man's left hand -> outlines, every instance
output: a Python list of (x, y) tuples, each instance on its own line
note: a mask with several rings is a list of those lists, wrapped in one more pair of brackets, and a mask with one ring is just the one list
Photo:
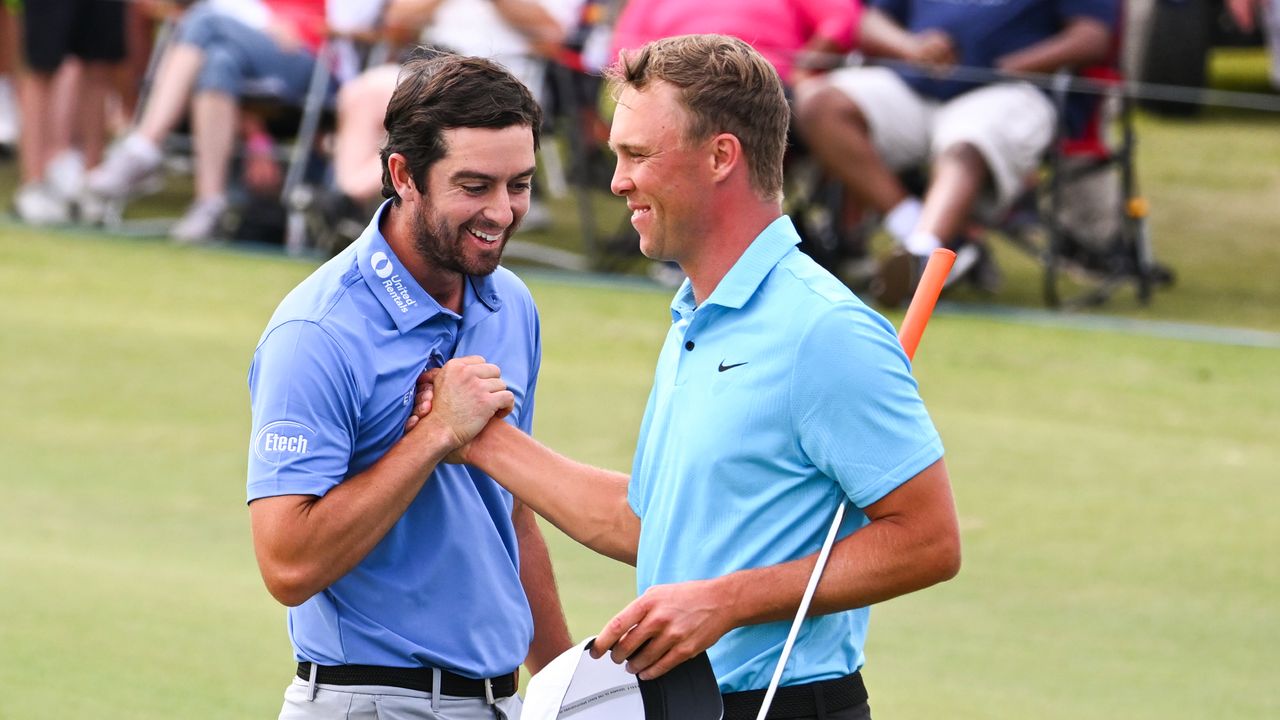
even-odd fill
[(709, 647), (735, 626), (730, 618), (729, 603), (733, 600), (716, 587), (716, 580), (703, 580), (651, 587), (606, 624), (594, 641), (591, 653), (597, 658), (609, 651), (615, 663), (627, 662), (627, 670), (646, 680), (656, 678)]

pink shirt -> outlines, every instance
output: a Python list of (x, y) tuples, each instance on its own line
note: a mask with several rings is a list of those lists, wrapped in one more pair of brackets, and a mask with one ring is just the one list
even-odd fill
[(775, 66), (785, 83), (789, 81), (796, 54), (815, 36), (832, 41), (844, 52), (852, 49), (860, 6), (859, 0), (629, 0), (615, 26), (612, 57), (616, 59), (620, 50), (636, 48), (652, 40), (678, 35), (700, 33), (717, 33), (737, 37), (751, 44)]

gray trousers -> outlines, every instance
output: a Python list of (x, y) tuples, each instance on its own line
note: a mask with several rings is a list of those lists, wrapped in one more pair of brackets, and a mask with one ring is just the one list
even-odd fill
[(345, 686), (316, 684), (313, 689), (306, 680), (295, 678), (287, 689), (279, 720), (470, 720), (520, 720), (522, 703), (518, 695), (500, 699), (492, 706), (483, 698), (467, 698), (448, 696), (433, 697), (431, 693), (384, 686)]

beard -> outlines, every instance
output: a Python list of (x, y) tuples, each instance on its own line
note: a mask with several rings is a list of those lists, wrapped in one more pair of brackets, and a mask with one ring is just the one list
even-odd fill
[(501, 239), (490, 248), (477, 249), (469, 232), (464, 229), (465, 225), (450, 226), (444, 218), (435, 216), (422, 204), (417, 205), (420, 209), (413, 214), (413, 234), (415, 249), (426, 262), (442, 270), (469, 276), (483, 277), (492, 274), (500, 263), (502, 253), (507, 242), (518, 226), (518, 220), (503, 231)]

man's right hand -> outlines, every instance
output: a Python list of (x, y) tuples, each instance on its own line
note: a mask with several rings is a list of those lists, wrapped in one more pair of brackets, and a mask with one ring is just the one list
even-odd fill
[(492, 419), (505, 417), (514, 407), (514, 394), (507, 389), (497, 366), (486, 362), (481, 356), (468, 356), (447, 361), (444, 366), (425, 375), (430, 384), (426, 414), (418, 418), (417, 411), (422, 405), (424, 387), (420, 383), (418, 396), (415, 400), (415, 414), (407, 428), (417, 432), (443, 432), (449, 439), (449, 448), (456, 450), (471, 441)]

